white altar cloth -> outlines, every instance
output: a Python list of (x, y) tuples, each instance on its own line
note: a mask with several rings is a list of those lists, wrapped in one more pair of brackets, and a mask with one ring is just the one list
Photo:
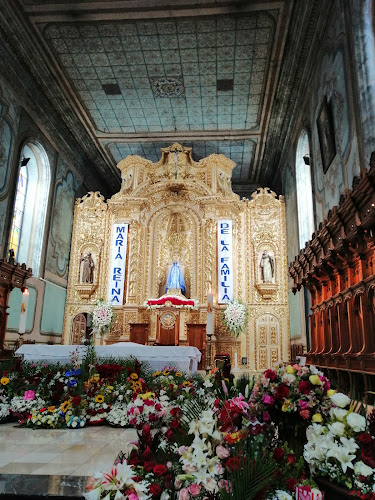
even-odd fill
[[(128, 358), (132, 356), (149, 364), (152, 370), (163, 370), (165, 366), (172, 366), (181, 371), (192, 374), (196, 372), (198, 368), (198, 364), (201, 359), (201, 353), (195, 346), (147, 346), (130, 342), (121, 342), (106, 346), (95, 346), (96, 354), (98, 358)], [(84, 358), (87, 348), (85, 345), (56, 345), (34, 344), (24, 344), (14, 353), (27, 361), (42, 361), (46, 363), (58, 363), (65, 364), (70, 362), (72, 351), (77, 352), (79, 359)]]

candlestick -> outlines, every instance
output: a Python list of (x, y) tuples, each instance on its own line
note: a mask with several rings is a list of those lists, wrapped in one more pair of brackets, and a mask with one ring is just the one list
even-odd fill
[(213, 334), (213, 292), (209, 291), (207, 295), (207, 327), (206, 332), (208, 336), (212, 336)]
[(18, 333), (22, 336), (25, 332), (26, 326), (27, 313), (27, 309), (29, 296), (29, 292), (27, 288), (25, 288), (24, 290), (23, 288), (22, 298), (22, 302), (21, 306), (20, 317)]
[(214, 331), (213, 305), (213, 294), (211, 290), (207, 293), (207, 324), (206, 328), (207, 344), (206, 368), (207, 374), (210, 370), (212, 361), (211, 359), (212, 345), (212, 338)]

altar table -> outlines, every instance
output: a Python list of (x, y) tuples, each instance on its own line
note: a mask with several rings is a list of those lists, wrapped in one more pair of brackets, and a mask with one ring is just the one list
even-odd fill
[[(147, 363), (154, 371), (159, 370), (163, 370), (165, 366), (174, 366), (177, 370), (192, 374), (197, 371), (199, 361), (201, 360), (201, 353), (195, 346), (147, 346), (130, 342), (120, 342), (106, 346), (95, 346), (95, 351), (98, 358), (128, 358), (132, 356)], [(14, 354), (21, 357), (27, 361), (42, 361), (46, 363), (59, 363), (64, 364), (69, 363), (73, 352), (76, 352), (80, 360), (84, 357), (88, 346), (80, 345), (56, 345), (34, 344), (23, 344)]]

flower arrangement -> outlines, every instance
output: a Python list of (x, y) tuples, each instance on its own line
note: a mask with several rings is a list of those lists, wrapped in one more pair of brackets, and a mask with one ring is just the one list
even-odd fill
[(342, 393), (336, 393), (330, 397), (335, 406), (330, 410), (330, 418), (325, 425), (317, 423), (311, 425), (307, 430), (307, 442), (304, 447), (304, 458), (309, 465), (312, 473), (322, 476), (328, 476), (328, 478), (344, 485), (350, 489), (359, 490), (361, 494), (374, 493), (375, 487), (375, 468), (374, 453), (375, 437), (369, 432), (365, 432), (368, 424), (364, 416), (353, 411), (353, 407), (345, 408), (350, 404), (350, 399)]
[(223, 322), (224, 324), (230, 332), (232, 334), (237, 338), (239, 337), (240, 333), (244, 331), (246, 326), (247, 312), (246, 305), (236, 299), (231, 300), (233, 301), (228, 302), (226, 307), (223, 313)]
[(37, 411), (41, 408), (45, 406), (45, 402), (38, 394), (31, 390), (27, 390), (29, 391), (25, 391), (23, 396), (15, 396), (11, 399), (10, 404), (10, 409), (14, 416), (19, 417), (17, 418), (22, 419), (29, 416), (32, 412)]
[(250, 399), (250, 404), (253, 414), (257, 415), (268, 414), (270, 419), (276, 424), (280, 432), (289, 442), (292, 448), (299, 447), (302, 454), (302, 443), (304, 443), (307, 427), (312, 423), (321, 422), (329, 416), (329, 412), (333, 404), (329, 396), (336, 391), (331, 390), (329, 381), (315, 366), (288, 365), (280, 362), (273, 370), (269, 369), (265, 371), (254, 385)]
[(63, 415), (59, 407), (51, 406), (47, 408), (42, 408), (38, 410), (32, 410), (30, 416), (25, 420), (21, 422), (21, 425), (25, 425), (30, 427), (41, 428), (62, 428), (64, 425)]
[(147, 309), (157, 309), (165, 306), (166, 302), (170, 302), (174, 306), (179, 309), (183, 308), (188, 310), (198, 309), (198, 305), (194, 299), (188, 299), (180, 295), (165, 295), (157, 299), (151, 299), (147, 300), (144, 304)]
[(113, 311), (113, 306), (112, 302), (107, 302), (103, 299), (99, 299), (93, 309), (92, 314), (92, 323), (94, 327), (100, 335), (104, 335), (109, 329), (112, 324), (114, 316)]
[[(92, 479), (89, 498), (140, 498), (160, 500), (185, 500), (263, 498), (268, 500), (295, 499), (297, 488), (308, 498), (319, 498), (312, 476), (328, 476), (352, 489), (352, 495), (373, 500), (375, 489), (375, 412), (367, 419), (355, 411), (348, 397), (331, 389), (329, 380), (315, 367), (279, 364), (256, 378), (234, 379), (228, 359), (211, 375), (191, 377), (170, 366), (152, 373), (134, 358), (125, 361), (119, 360), (78, 365), (76, 361), (66, 366), (55, 366), (15, 361), (3, 375), (4, 381), (0, 385), (0, 419), (8, 415), (24, 419), (22, 425), (35, 428), (79, 428), (90, 423), (101, 422), (119, 426), (137, 428), (139, 439), (126, 454), (119, 456), (116, 471), (110, 469)], [(118, 482), (110, 487), (110, 480)]]

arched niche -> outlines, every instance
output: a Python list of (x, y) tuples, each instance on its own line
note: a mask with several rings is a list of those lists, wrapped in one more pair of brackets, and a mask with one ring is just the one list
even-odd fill
[(201, 276), (201, 265), (200, 261), (201, 249), (197, 247), (200, 240), (201, 222), (194, 210), (186, 211), (186, 206), (174, 205), (175, 206), (162, 208), (153, 215), (149, 222), (148, 229), (149, 233), (148, 252), (148, 260), (150, 264), (150, 269), (148, 287), (152, 297), (157, 297), (164, 294), (167, 276), (169, 267), (176, 257), (183, 269), (186, 287), (186, 297), (191, 298), (197, 298), (199, 277)]

